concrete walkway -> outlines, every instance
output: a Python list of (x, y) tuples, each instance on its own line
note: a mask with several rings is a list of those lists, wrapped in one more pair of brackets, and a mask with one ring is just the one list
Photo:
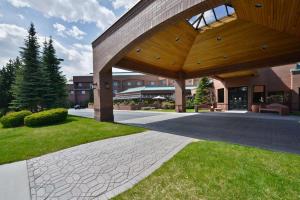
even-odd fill
[(29, 160), (13, 164), (0, 166), (0, 200), (20, 200), (34, 199), (108, 199), (130, 188), (135, 184), (150, 174), (189, 143), (192, 139), (186, 137), (153, 131), (148, 131), (143, 133), (120, 137), (98, 141), (78, 146), (53, 153)]

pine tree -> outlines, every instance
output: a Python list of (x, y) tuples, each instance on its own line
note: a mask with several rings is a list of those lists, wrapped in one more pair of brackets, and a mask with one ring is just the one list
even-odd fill
[(66, 102), (67, 93), (66, 92), (66, 80), (61, 71), (60, 72), (61, 66), (60, 68), (61, 59), (57, 58), (55, 49), (53, 45), (53, 41), (51, 37), (50, 36), (49, 42), (45, 42), (44, 45), (43, 54), (42, 59), (43, 67), (45, 70), (50, 84), (48, 88), (47, 96), (45, 96), (46, 101), (48, 106), (51, 107), (58, 107), (65, 106)]
[(27, 38), (25, 40), (25, 47), (22, 47), (21, 50), (22, 69), (19, 73), (13, 90), (13, 95), (15, 100), (12, 103), (12, 107), (22, 109), (28, 109), (32, 111), (37, 111), (41, 109), (43, 104), (43, 96), (47, 89), (45, 85), (44, 79), (45, 75), (44, 76), (44, 71), (40, 62), (39, 51), (40, 46), (39, 46), (34, 25), (32, 23), (29, 29)]
[(194, 105), (198, 105), (203, 104), (210, 103), (210, 89), (212, 86), (212, 84), (208, 78), (209, 77), (202, 77), (200, 81), (196, 90), (196, 92), (194, 100)]
[(0, 71), (0, 97), (1, 95), (0, 102), (0, 108), (2, 108), (7, 109), (10, 102), (12, 101), (13, 97), (11, 90), (12, 86), (15, 81), (16, 74), (18, 69), (19, 69), (21, 64), (19, 59), (18, 57), (14, 60), (9, 60), (9, 61)]

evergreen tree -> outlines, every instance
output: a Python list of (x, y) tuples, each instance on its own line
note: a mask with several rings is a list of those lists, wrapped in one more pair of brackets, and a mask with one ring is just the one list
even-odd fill
[(212, 83), (211, 82), (208, 78), (209, 77), (202, 77), (200, 81), (196, 90), (196, 92), (194, 100), (194, 105), (198, 105), (203, 104), (210, 103), (210, 88), (212, 87)]
[(15, 81), (16, 73), (18, 69), (19, 69), (21, 64), (19, 59), (18, 57), (14, 60), (9, 60), (9, 61), (0, 71), (0, 97), (1, 95), (0, 102), (0, 108), (2, 108), (7, 109), (10, 102), (12, 101), (13, 97), (11, 90), (12, 86)]
[(57, 58), (55, 49), (53, 45), (53, 41), (51, 37), (50, 36), (49, 42), (45, 42), (44, 44), (42, 60), (43, 67), (48, 78), (47, 77), (48, 83), (48, 90), (45, 94), (44, 98), (46, 101), (48, 107), (58, 107), (65, 106), (66, 104), (66, 99), (67, 95), (66, 91), (66, 80), (61, 71), (60, 72), (61, 66), (60, 68), (61, 59)]
[(20, 73), (18, 73), (18, 77), (15, 84), (13, 91), (13, 95), (15, 100), (12, 103), (12, 107), (22, 109), (28, 109), (32, 111), (36, 111), (40, 110), (43, 103), (43, 96), (47, 88), (44, 81), (44, 71), (40, 62), (39, 51), (40, 46), (39, 46), (34, 25), (32, 23), (29, 29), (27, 38), (25, 40), (25, 46), (21, 48), (22, 69)]

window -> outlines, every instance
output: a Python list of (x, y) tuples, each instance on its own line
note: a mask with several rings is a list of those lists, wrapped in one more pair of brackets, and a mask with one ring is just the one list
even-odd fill
[(71, 89), (70, 94), (74, 94), (74, 91), (72, 90)]
[(131, 82), (127, 82), (127, 85), (130, 86), (133, 84)]
[(279, 103), (283, 104), (285, 103), (284, 92), (285, 91), (273, 91), (268, 93), (268, 97), (267, 100), (269, 104), (274, 103)]
[(142, 81), (137, 81), (137, 85), (140, 86), (142, 85)]
[(264, 103), (265, 101), (265, 86), (260, 85), (256, 85), (255, 87), (254, 85), (253, 92), (253, 103), (257, 103), (256, 104), (260, 103)]
[(224, 88), (220, 89), (217, 90), (218, 96), (218, 103), (224, 103)]
[(78, 87), (82, 87), (82, 83), (78, 83)]
[(114, 81), (113, 84), (113, 86), (118, 86), (120, 84), (116, 81)]
[(155, 82), (154, 81), (150, 81), (150, 85), (153, 86), (155, 85)]
[(91, 82), (89, 86), (90, 86), (90, 89), (93, 89), (93, 84)]
[(160, 80), (161, 85), (164, 86), (166, 85), (166, 80)]
[(118, 93), (118, 90), (113, 90), (113, 93), (116, 94)]
[(83, 90), (82, 92), (81, 90), (81, 94), (86, 94), (86, 91)]

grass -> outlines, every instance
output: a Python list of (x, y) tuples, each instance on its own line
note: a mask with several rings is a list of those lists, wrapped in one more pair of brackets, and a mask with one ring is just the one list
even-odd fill
[[(142, 110), (145, 111), (149, 111), (164, 112), (175, 112), (175, 109), (152, 109), (150, 110)], [(186, 112), (190, 113), (194, 113), (195, 112), (194, 109), (186, 109)], [(209, 110), (200, 110), (199, 108), (198, 112), (209, 112)]]
[(115, 199), (176, 199), (194, 199), (221, 200), (249, 199), (253, 200), (257, 199), (282, 199), (289, 200), (300, 199), (300, 156), (286, 153), (282, 153), (263, 150), (251, 147), (247, 147), (219, 142), (197, 142), (189, 145), (169, 161), (151, 175), (126, 192), (119, 195)]
[(8, 163), (33, 158), (45, 154), (81, 144), (104, 139), (114, 137), (132, 134), (144, 131), (145, 129), (137, 127), (111, 123), (98, 122), (92, 119), (69, 116), (66, 123), (43, 127), (36, 128), (22, 127), (5, 129), (0, 126), (0, 164)]
[(294, 111), (296, 112), (292, 112), (291, 115), (300, 116), (300, 111)]

